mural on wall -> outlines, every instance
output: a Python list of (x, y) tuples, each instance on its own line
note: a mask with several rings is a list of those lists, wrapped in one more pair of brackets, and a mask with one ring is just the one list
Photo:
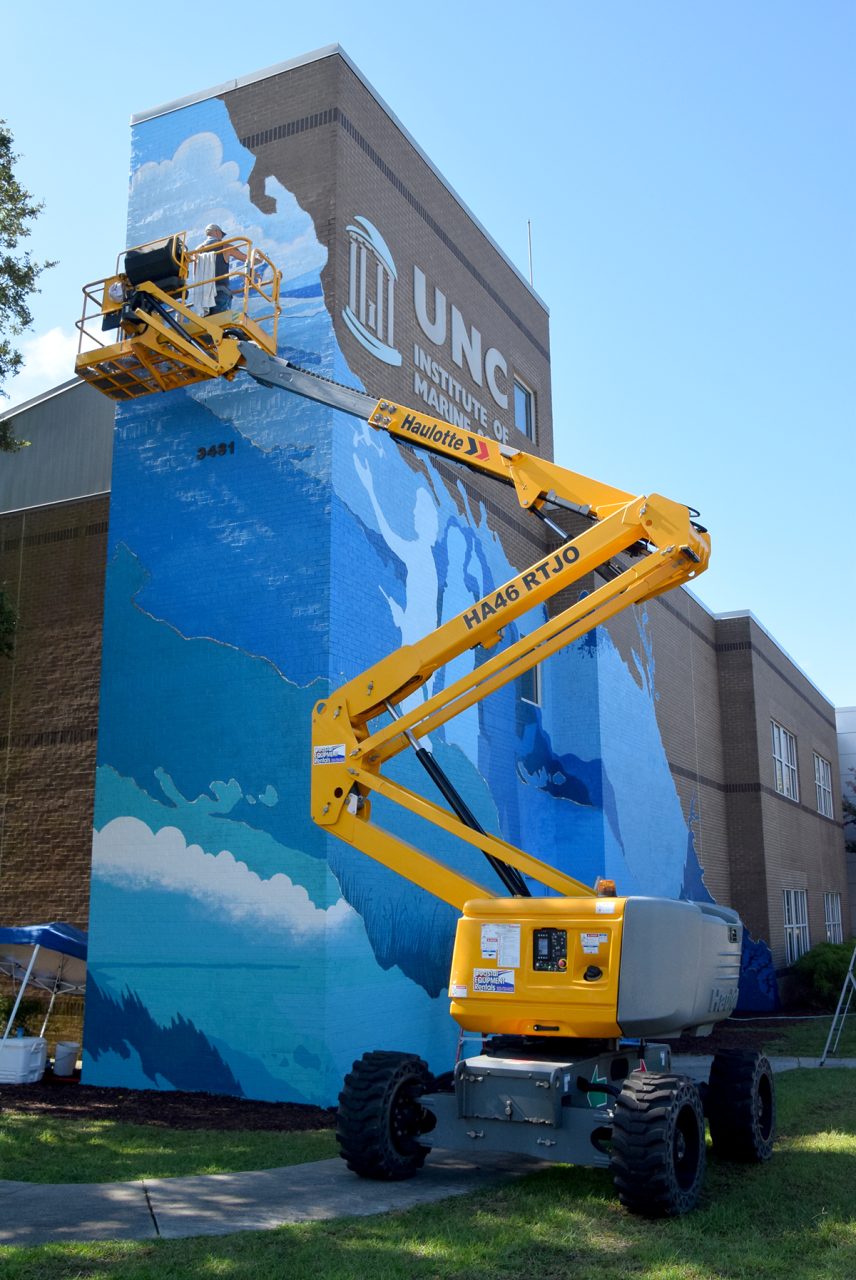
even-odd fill
[[(501, 541), (462, 488), (453, 493), (430, 464), (410, 466), (398, 446), (356, 421), (240, 377), (120, 405), (114, 457), (96, 801), (84, 1079), (94, 1084), (203, 1090), (329, 1104), (356, 1055), (373, 1046), (415, 1050), (437, 1070), (447, 1068), (457, 1035), (444, 999), (455, 912), (343, 844), (324, 837), (308, 818), (309, 724), (313, 702), (396, 646), (417, 638), (513, 575)], [(653, 658), (643, 611), (632, 671), (602, 630), (552, 659), (544, 671), (541, 708), (510, 687), (437, 733), (431, 747), (486, 826), (584, 880), (612, 875), (626, 892), (705, 896), (691, 831), (672, 781), (656, 721)], [(267, 179), (268, 214), (251, 204), (247, 182), (255, 158), (238, 143), (223, 102), (214, 98), (135, 127), (128, 242), (137, 244), (183, 229), (198, 244), (209, 221), (251, 238), (285, 273), (281, 355), (356, 386), (339, 349), (320, 283), (327, 255), (307, 214), (281, 182)], [(497, 884), (477, 852), (434, 840), (435, 852), (487, 886)], [(422, 835), (380, 806), (377, 817), (419, 844)], [(397, 777), (424, 791), (413, 760), (398, 759)], [(455, 679), (475, 657), (470, 653), (433, 679)], [(227, 451), (200, 459), (201, 446), (222, 443)]]

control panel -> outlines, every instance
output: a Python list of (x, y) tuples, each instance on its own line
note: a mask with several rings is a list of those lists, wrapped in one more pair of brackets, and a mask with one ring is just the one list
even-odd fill
[(557, 928), (547, 927), (533, 930), (533, 968), (537, 971), (543, 971), (564, 972), (567, 968), (567, 930)]

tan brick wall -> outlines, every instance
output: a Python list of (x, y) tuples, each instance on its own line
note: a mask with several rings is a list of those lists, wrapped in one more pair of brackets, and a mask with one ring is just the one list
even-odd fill
[[(45, 1032), (48, 1045), (48, 1056), (54, 1058), (57, 1042), (68, 1041), (82, 1044), (84, 997), (76, 995), (59, 996), (54, 1003)], [(28, 1014), (26, 1024), (29, 1034), (38, 1034), (48, 1010), (50, 998), (48, 993), (38, 991), (30, 987), (25, 998), (34, 1011)], [(7, 978), (0, 976), (0, 996), (14, 998), (16, 994)]]
[(13, 658), (0, 660), (0, 777), (3, 783), (0, 816), (0, 920), (5, 924), (29, 924), (59, 919), (87, 927), (107, 519), (109, 499), (100, 497), (0, 516), (0, 578), (20, 617)]
[[(770, 941), (777, 965), (785, 964), (783, 889), (804, 889), (807, 895), (811, 945), (825, 940), (823, 894), (834, 890), (842, 895), (842, 918), (846, 918), (848, 903), (843, 835), (838, 810), (832, 820), (818, 813), (814, 782), (813, 752), (824, 756), (836, 770), (837, 746), (833, 708), (750, 617), (743, 616), (717, 620), (717, 642), (728, 792), (728, 829), (732, 872), (741, 909), (748, 923), (757, 919), (762, 935)], [(798, 756), (799, 802), (787, 798), (776, 792), (770, 727), (773, 718), (796, 737)]]

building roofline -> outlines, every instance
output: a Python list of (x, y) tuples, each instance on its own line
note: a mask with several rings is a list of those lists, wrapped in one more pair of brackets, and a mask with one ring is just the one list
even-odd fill
[(0, 410), (0, 418), (5, 420), (32, 408), (59, 394), (63, 393), (78, 385), (83, 385), (83, 379), (75, 377), (35, 396), (13, 407), (7, 411)]
[(497, 243), (432, 161), (358, 67), (340, 45), (336, 43), (220, 84), (211, 88), (190, 94), (153, 108), (132, 114), (130, 124), (136, 125), (190, 105), (223, 95), (228, 92), (330, 57), (339, 56), (360, 81), (377, 103), (416, 151), (466, 215), (475, 225), (549, 317), (549, 308), (524, 275)]
[(111, 489), (97, 490), (83, 494), (77, 494), (71, 497), (55, 499), (45, 502), (32, 503), (26, 506), (1, 510), (0, 517), (19, 515), (34, 511), (52, 508), (66, 507), (101, 497), (111, 498)]
[(832, 708), (836, 707), (832, 701), (793, 658), (769, 630), (750, 609), (742, 609), (717, 613), (712, 610), (696, 593), (686, 586), (679, 588), (690, 596), (704, 611), (712, 620), (716, 621), (741, 618), (746, 618), (756, 625), (791, 665)]
[(832, 701), (818, 686), (804, 670), (791, 656), (757, 617), (748, 609), (737, 610), (711, 614), (715, 621), (742, 618), (748, 618), (764, 634), (793, 667), (831, 707), (836, 707)]

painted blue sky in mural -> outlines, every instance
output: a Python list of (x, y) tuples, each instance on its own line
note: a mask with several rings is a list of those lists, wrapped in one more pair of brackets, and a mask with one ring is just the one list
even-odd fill
[[(417, 639), (513, 575), (500, 539), (462, 489), (453, 493), (429, 463), (415, 470), (395, 444), (360, 423), (238, 378), (120, 407), (114, 465), (93, 870), (90, 966), (100, 994), (88, 1012), (85, 1077), (90, 1083), (184, 1087), (188, 1046), (210, 1046), (199, 1058), (199, 1089), (232, 1080), (245, 1095), (328, 1103), (354, 1056), (381, 1045), (418, 1051), (436, 1068), (446, 1067), (456, 1034), (443, 997), (455, 916), (450, 909), (349, 848), (323, 838), (308, 819), (308, 730), (313, 701), (395, 647)], [(514, 687), (448, 725), (432, 745), (485, 825), (584, 880), (611, 874), (625, 891), (679, 896), (697, 860), (657, 729), (653, 661), (644, 613), (632, 671), (604, 632), (559, 654), (544, 670), (542, 708), (523, 703)], [(250, 203), (246, 180), (254, 159), (239, 146), (222, 101), (210, 100), (136, 127), (128, 241), (139, 243), (184, 227), (195, 244), (210, 220), (253, 239), (285, 272), (281, 352), (341, 379), (348, 374), (324, 302), (319, 275), (327, 258), (308, 216), (280, 183), (267, 181), (276, 211), (264, 215)], [(432, 849), (490, 888), (496, 883), (476, 852), (436, 838)], [(378, 816), (418, 844), (425, 834), (378, 806)], [(198, 446), (223, 441), (236, 446), (226, 457), (198, 461)], [(149, 1039), (163, 1045), (170, 1072), (155, 1071)], [(470, 653), (434, 680), (452, 679), (477, 659)], [(416, 787), (413, 761), (401, 760), (398, 776)]]

